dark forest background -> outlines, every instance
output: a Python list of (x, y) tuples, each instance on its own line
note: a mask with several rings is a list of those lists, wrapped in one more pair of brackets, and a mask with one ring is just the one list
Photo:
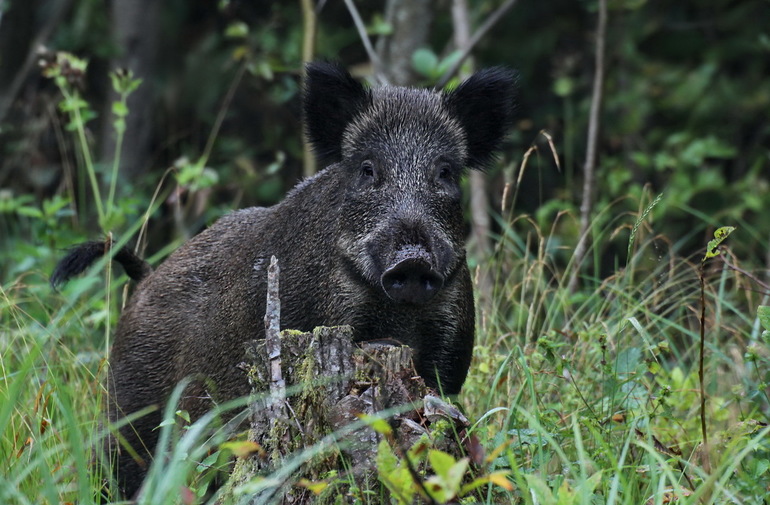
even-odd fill
[[(476, 68), (505, 64), (521, 73), (520, 117), (495, 170), (469, 181), (469, 231), (477, 258), (482, 258), (496, 232), (506, 182), (515, 198), (515, 214), (531, 214), (544, 229), (550, 229), (559, 210), (576, 217), (555, 224), (553, 239), (575, 245), (580, 234), (579, 210), (588, 195), (591, 225), (598, 226), (662, 193), (656, 212), (667, 219), (654, 225), (656, 232), (681, 245), (685, 254), (699, 249), (713, 226), (739, 226), (738, 255), (764, 264), (770, 240), (770, 33), (770, 4), (761, 0), (675, 1), (613, 0), (608, 3), (601, 96), (594, 158), (595, 176), (588, 194), (584, 187), (600, 8), (596, 1), (446, 1), (318, 2), (29, 0), (0, 2), (0, 227), (4, 248), (58, 248), (107, 230), (119, 234), (144, 213), (156, 187), (163, 202), (152, 215), (147, 250), (150, 254), (169, 244), (169, 238), (189, 237), (231, 207), (273, 204), (314, 166), (304, 161), (300, 108), (302, 64), (307, 59), (336, 60), (369, 82), (435, 86), (476, 33), (496, 14), (498, 20), (485, 28), (449, 84)], [(63, 97), (52, 79), (44, 77), (41, 65), (63, 50), (89, 62), (86, 71), (72, 74), (69, 84), (87, 103), (86, 137), (102, 187), (108, 186), (116, 140), (111, 109), (116, 96), (108, 73), (125, 68), (143, 81), (130, 97), (117, 184), (118, 211), (110, 223), (97, 224), (78, 137), (67, 131), (67, 116), (58, 106)], [(626, 248), (627, 232), (604, 245), (592, 267), (609, 272)], [(359, 15), (373, 50), (368, 53), (351, 15)], [(22, 261), (0, 267), (11, 276), (32, 265)]]

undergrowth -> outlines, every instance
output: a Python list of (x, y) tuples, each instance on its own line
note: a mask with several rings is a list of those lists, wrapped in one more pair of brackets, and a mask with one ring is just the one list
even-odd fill
[[(491, 269), (496, 290), (483, 309), (475, 361), (463, 401), (479, 422), (476, 429), (488, 450), (504, 448), (490, 464), (490, 469), (508, 468), (517, 488), (505, 496), (516, 503), (696, 503), (766, 503), (770, 482), (767, 380), (768, 333), (759, 330), (757, 309), (768, 300), (759, 280), (735, 266), (729, 249), (723, 250), (724, 261), (718, 258), (705, 261), (703, 301), (699, 287), (701, 258), (683, 259), (671, 242), (654, 234), (654, 222), (644, 222), (654, 202), (634, 216), (625, 216), (606, 229), (595, 231), (594, 243), (630, 229), (628, 264), (604, 279), (583, 278), (583, 289), (569, 293), (567, 285), (572, 264), (559, 265), (559, 249), (550, 247), (551, 234), (523, 216), (507, 224)], [(702, 417), (698, 375), (699, 363), (700, 306), (705, 300), (705, 411)], [(702, 419), (706, 424), (707, 445), (703, 445)], [(491, 489), (485, 499), (493, 499), (500, 491)]]
[[(577, 291), (567, 287), (572, 272), (588, 270), (571, 262), (573, 244), (560, 243), (560, 229), (575, 220), (566, 206), (548, 217), (500, 215), (494, 256), (478, 268), (477, 278), (489, 278), (490, 292), (480, 293), (477, 341), (472, 369), (459, 400), (471, 421), (474, 453), (459, 459), (436, 451), (408, 452), (409, 462), (385, 442), (380, 448), (380, 480), (389, 489), (391, 502), (517, 503), (530, 505), (699, 504), (732, 503), (766, 505), (770, 487), (770, 398), (770, 316), (768, 287), (724, 246), (721, 256), (702, 262), (703, 252), (687, 258), (676, 238), (656, 235), (656, 222), (666, 218), (657, 205), (666, 199), (642, 193), (632, 213), (616, 202), (598, 212), (591, 233), (594, 262), (609, 243), (619, 244), (614, 271), (596, 278), (583, 274)], [(111, 333), (118, 316), (125, 280), (100, 263), (92, 272), (102, 272), (75, 280), (59, 293), (48, 288), (48, 275), (61, 252), (56, 244), (77, 241), (67, 221), (72, 218), (71, 199), (59, 197), (38, 207), (24, 199), (2, 202), (4, 215), (14, 214), (33, 230), (29, 244), (21, 238), (6, 246), (0, 293), (0, 504), (116, 502), (110, 487), (101, 482), (109, 475), (91, 464), (110, 427), (102, 425), (103, 383)], [(188, 426), (172, 406), (165, 412), (160, 448), (140, 503), (198, 503), (208, 500), (209, 484), (235, 446), (223, 445), (229, 435), (210, 415)], [(88, 159), (83, 124), (87, 106), (62, 83), (66, 113), (71, 114), (72, 130), (82, 140), (84, 179), (91, 181), (102, 232), (120, 228), (122, 241), (135, 236), (155, 207), (155, 199), (139, 202), (115, 192), (117, 171), (113, 165), (106, 199), (101, 199), (94, 166)], [(286, 466), (251, 487), (284, 479), (322, 447), (312, 447), (288, 460)], [(117, 134), (126, 112), (125, 97), (136, 84), (126, 76), (114, 77), (123, 91), (115, 109)], [(382, 490), (363, 490), (351, 503), (381, 503)], [(178, 180), (203, 175), (205, 160), (180, 171)], [(703, 394), (699, 384), (701, 323), (704, 329)], [(724, 225), (703, 219), (704, 229)], [(14, 220), (3, 220), (4, 229), (12, 231)], [(420, 466), (419, 475), (407, 471), (410, 464)], [(729, 240), (741, 240), (740, 228)]]
[[(548, 249), (548, 235), (524, 217), (507, 224), (501, 247), (487, 267), (494, 274), (494, 291), (480, 310), (477, 346), (470, 376), (460, 397), (482, 452), (463, 466), (456, 493), (441, 496), (470, 502), (540, 504), (740, 503), (767, 504), (770, 461), (768, 378), (770, 359), (767, 316), (762, 325), (756, 311), (768, 299), (744, 273), (727, 266), (737, 263), (728, 249), (705, 265), (706, 329), (705, 380), (708, 447), (702, 441), (698, 377), (699, 311), (699, 258), (682, 259), (670, 242), (654, 235), (654, 222), (643, 222), (636, 229), (634, 252), (629, 266), (604, 279), (583, 278), (581, 290), (567, 292), (570, 265), (558, 265), (559, 249)], [(44, 250), (31, 272), (6, 281), (2, 285), (0, 422), (1, 440), (0, 503), (92, 503), (98, 495), (101, 476), (89, 472), (89, 462), (106, 430), (100, 424), (103, 370), (106, 365), (102, 336), (109, 320), (105, 289), (119, 290), (119, 281), (104, 287), (98, 278), (88, 277), (74, 282), (59, 294), (48, 290), (45, 271), (52, 265), (51, 251)], [(182, 441), (167, 446), (175, 458), (161, 462), (163, 481), (179, 484), (162, 488), (165, 503), (195, 503), (211, 479), (200, 475), (209, 450), (223, 441), (204, 420), (195, 430), (175, 432)], [(459, 494), (473, 478), (486, 478), (485, 484)], [(423, 477), (427, 482), (435, 470), (428, 464)], [(157, 503), (157, 493), (142, 502)], [(462, 462), (451, 460), (445, 468)]]

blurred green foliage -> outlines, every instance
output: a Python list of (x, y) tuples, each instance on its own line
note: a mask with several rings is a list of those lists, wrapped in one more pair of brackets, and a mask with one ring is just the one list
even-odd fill
[[(627, 195), (638, 197), (645, 186), (665, 195), (659, 210), (671, 218), (655, 226), (660, 233), (681, 242), (687, 254), (699, 248), (708, 228), (718, 223), (740, 225), (739, 251), (743, 257), (763, 258), (767, 249), (770, 225), (770, 122), (766, 112), (770, 103), (770, 37), (760, 19), (768, 19), (770, 7), (761, 0), (659, 3), (640, 0), (610, 1), (605, 89), (598, 167), (597, 209)], [(268, 205), (277, 201), (301, 177), (302, 137), (299, 112), (302, 29), (300, 2), (186, 2), (175, 0), (158, 9), (160, 36), (153, 75), (141, 76), (152, 91), (151, 165), (142, 174), (123, 173), (117, 191), (148, 200), (168, 167), (184, 167), (176, 180), (181, 189), (152, 216), (149, 250), (159, 250), (170, 233), (183, 237), (195, 232), (232, 206)], [(596, 1), (560, 1), (543, 4), (533, 2), (516, 5), (482, 40), (473, 52), (477, 68), (500, 63), (521, 70), (520, 120), (497, 169), (491, 172), (489, 188), (499, 188), (533, 143), (541, 154), (527, 169), (518, 192), (517, 212), (533, 213), (539, 208), (550, 209), (541, 219), (579, 206), (593, 61)], [(42, 102), (31, 109), (16, 102), (2, 124), (0, 188), (10, 201), (30, 192), (38, 202), (63, 194), (72, 199), (70, 220), (81, 235), (94, 234), (92, 212), (77, 195), (88, 190), (79, 181), (67, 188), (67, 167), (81, 163), (65, 134), (52, 134), (65, 119), (40, 112), (56, 98), (53, 89), (32, 72), (24, 87)], [(81, 94), (97, 118), (88, 124), (89, 141), (95, 146), (107, 134), (110, 59), (121, 53), (110, 33), (111, 20), (105, 3), (77, 0), (53, 33), (50, 50), (73, 52), (91, 61)], [(317, 58), (340, 60), (360, 75), (370, 72), (363, 46), (343, 4), (325, 3), (318, 15)], [(414, 67), (429, 82), (434, 82), (459, 55), (451, 43), (453, 27), (448, 4), (436, 4), (429, 45), (410, 56)], [(371, 37), (391, 32), (378, 2), (359, 5)], [(478, 26), (500, 3), (489, 0), (469, 1), (472, 26)], [(610, 270), (623, 251), (610, 245), (600, 253), (600, 274)], [(539, 130), (552, 134), (564, 171), (557, 171)], [(575, 243), (576, 227), (566, 222), (555, 233), (562, 242)], [(23, 216), (7, 211), (2, 214), (6, 230), (16, 229)], [(47, 19), (44, 7), (33, 3), (35, 20), (29, 35)], [(113, 162), (108, 153), (102, 153), (96, 171)], [(181, 217), (171, 207), (192, 200)], [(206, 175), (205, 183), (187, 184), (198, 175)], [(205, 170), (195, 161), (206, 151)], [(632, 197), (625, 210), (635, 211)], [(493, 202), (501, 199), (492, 189)]]

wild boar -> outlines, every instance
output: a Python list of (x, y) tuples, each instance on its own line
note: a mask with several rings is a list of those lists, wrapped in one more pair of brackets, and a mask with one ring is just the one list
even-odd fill
[[(319, 325), (351, 325), (358, 340), (390, 339), (413, 347), (417, 370), (427, 383), (449, 394), (459, 393), (470, 366), (474, 339), (474, 300), (464, 246), (464, 226), (460, 180), (467, 168), (482, 169), (488, 165), (513, 122), (516, 74), (503, 68), (483, 69), (449, 92), (397, 87), (366, 88), (336, 64), (317, 63), (308, 65), (304, 91), (305, 130), (319, 160), (327, 168), (296, 186), (281, 203), (269, 208), (249, 208), (229, 214), (186, 243), (154, 271), (125, 248), (114, 256), (140, 282), (119, 322), (110, 361), (109, 384), (110, 400), (109, 417), (112, 422), (153, 404), (162, 405), (179, 380), (193, 378), (181, 405), (195, 420), (216, 402), (249, 394), (249, 386), (240, 365), (244, 360), (245, 341), (263, 338), (267, 264), (273, 254), (281, 265), (281, 327), (308, 331)], [(146, 462), (156, 442), (159, 412), (135, 420), (120, 433)], [(118, 478), (126, 495), (133, 496), (147, 471), (127, 450), (117, 450)], [(51, 279), (57, 283), (81, 271), (105, 250), (93, 244), (72, 250)]]

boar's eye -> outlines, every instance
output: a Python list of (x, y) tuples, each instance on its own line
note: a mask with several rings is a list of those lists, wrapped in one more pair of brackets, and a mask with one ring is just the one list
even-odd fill
[(366, 177), (375, 177), (375, 172), (374, 163), (370, 160), (367, 159), (362, 162), (360, 166), (360, 170), (362, 175)]
[(452, 173), (450, 164), (446, 162), (442, 162), (437, 167), (438, 171), (438, 175), (439, 179), (447, 179), (451, 178)]

